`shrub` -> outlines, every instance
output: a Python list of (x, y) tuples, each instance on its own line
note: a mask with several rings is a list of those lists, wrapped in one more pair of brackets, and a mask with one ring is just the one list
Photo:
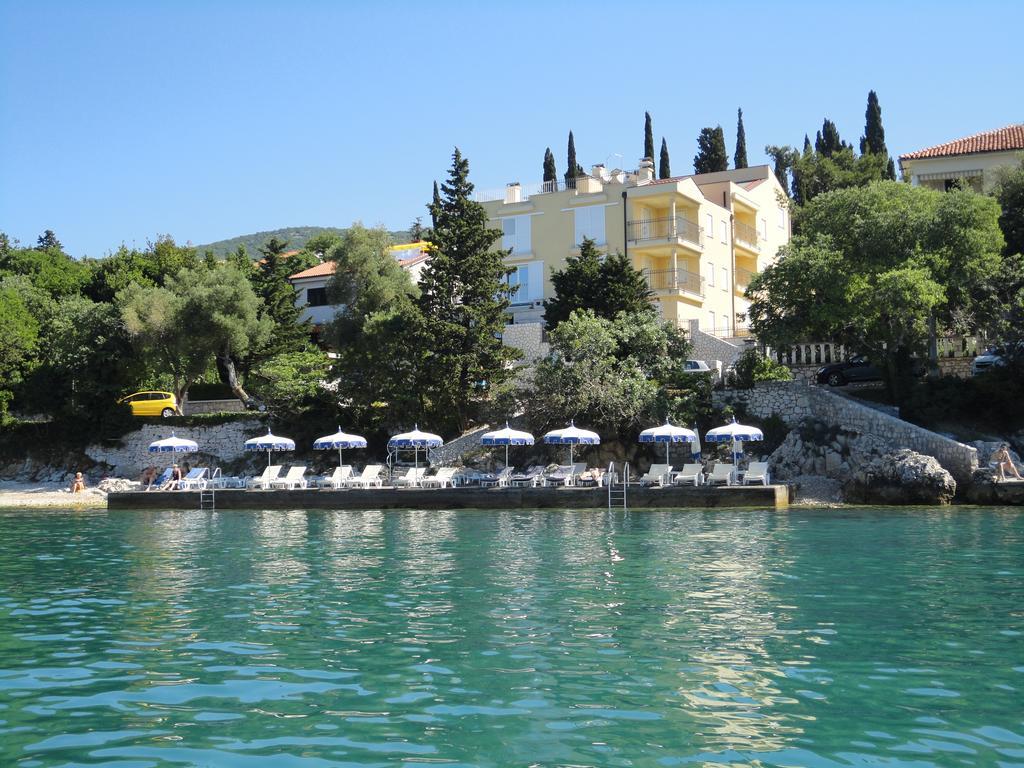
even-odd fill
[(751, 348), (745, 351), (739, 358), (729, 376), (729, 385), (735, 388), (746, 389), (752, 388), (756, 382), (779, 381), (790, 381), (793, 377), (789, 368), (765, 356), (759, 350)]
[(941, 427), (953, 424), (972, 425), (1001, 434), (1011, 434), (1024, 428), (1024, 381), (1009, 368), (997, 368), (979, 376), (966, 379), (947, 377), (924, 381), (913, 390), (901, 409), (903, 418), (925, 427)]

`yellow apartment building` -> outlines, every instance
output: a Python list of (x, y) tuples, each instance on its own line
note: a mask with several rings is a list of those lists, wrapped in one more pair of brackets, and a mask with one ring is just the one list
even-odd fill
[(747, 303), (743, 295), (752, 275), (774, 261), (778, 248), (789, 241), (791, 229), (786, 195), (768, 166), (656, 180), (651, 162), (643, 160), (638, 171), (608, 170), (600, 165), (571, 183), (551, 182), (528, 186), (513, 182), (497, 193), (480, 193), (477, 197), (503, 235), (499, 247), (511, 250), (507, 263), (515, 269), (508, 280), (519, 287), (511, 308), (514, 323), (542, 322), (543, 300), (552, 297), (551, 272), (565, 267), (568, 256), (578, 254), (582, 238), (591, 237), (603, 252), (625, 252), (646, 278), (661, 316), (683, 328), (696, 319), (701, 330), (720, 336), (735, 336), (745, 330)]

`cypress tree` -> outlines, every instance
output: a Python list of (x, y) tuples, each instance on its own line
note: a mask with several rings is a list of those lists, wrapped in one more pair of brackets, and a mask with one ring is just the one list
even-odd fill
[(694, 158), (694, 169), (696, 174), (724, 171), (728, 169), (728, 159), (723, 130), (720, 125), (714, 128), (708, 127), (702, 129), (698, 138), (698, 153)]
[(550, 148), (546, 148), (543, 163), (543, 182), (555, 182), (557, 179), (557, 173), (555, 164), (555, 160)]
[(876, 91), (870, 90), (868, 96), (865, 117), (865, 135), (861, 138), (860, 145), (861, 154), (888, 154), (885, 142), (885, 133), (882, 124), (881, 111)]
[(428, 206), (430, 212), (432, 223), (432, 228), (436, 229), (437, 225), (436, 211), (440, 210), (441, 200), (437, 181), (433, 181), (433, 191), (432, 202), (430, 206)]
[(815, 150), (820, 154), (826, 157), (830, 157), (844, 148), (844, 143), (841, 139), (835, 123), (827, 118), (824, 118), (822, 129), (816, 134)]
[(670, 160), (666, 141), (663, 136), (661, 145), (659, 167), (659, 179), (667, 179), (671, 177)]
[(468, 179), (469, 164), (456, 147), (447, 180), (442, 184), (440, 202), (431, 205), (431, 215), (436, 222), (431, 241), (431, 258), (421, 277), (419, 302), (430, 352), (426, 361), (424, 401), (429, 403), (435, 419), (446, 421), (448, 430), (462, 430), (469, 420), (475, 391), (484, 384), (492, 389), (511, 376), (509, 363), (516, 357), (515, 352), (503, 346), (501, 336), (506, 320), (510, 289), (506, 280), (510, 271), (504, 261), (509, 251), (491, 248), (502, 232), (488, 226), (489, 217), (484, 207), (472, 199), (473, 185)]
[(885, 175), (885, 179), (895, 181), (897, 177), (896, 178), (896, 174), (895, 165), (891, 156), (888, 159)]
[(654, 146), (653, 139), (652, 120), (649, 112), (645, 112), (644, 143), (644, 158), (653, 161), (654, 157)]
[(568, 138), (567, 157), (567, 170), (565, 174), (567, 185), (573, 184), (576, 177), (584, 175), (583, 167), (577, 163), (573, 132), (570, 130)]
[(743, 122), (742, 110), (741, 107), (738, 112), (737, 134), (736, 147), (734, 158), (734, 167), (737, 169), (748, 168), (748, 162), (745, 135), (745, 130)]

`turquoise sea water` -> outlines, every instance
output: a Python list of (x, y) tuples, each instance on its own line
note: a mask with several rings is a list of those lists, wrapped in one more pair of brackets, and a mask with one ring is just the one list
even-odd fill
[(719, 511), (557, 512), (0, 512), (0, 766), (135, 768), (162, 766), (325, 768), (329, 766), (1024, 766), (1024, 514), (1010, 510), (937, 510)]

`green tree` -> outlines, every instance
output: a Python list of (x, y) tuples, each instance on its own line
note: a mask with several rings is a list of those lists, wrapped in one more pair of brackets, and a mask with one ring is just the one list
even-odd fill
[(63, 252), (63, 247), (52, 230), (47, 229), (44, 233), (37, 238), (36, 250), (46, 251), (53, 250)]
[(990, 275), (999, 272), (1002, 241), (996, 221), (998, 214), (994, 201), (967, 191), (940, 193), (895, 182), (877, 182), (868, 186), (837, 190), (818, 196), (799, 213), (801, 234), (783, 249), (777, 262), (755, 277), (748, 290), (750, 324), (761, 341), (775, 347), (815, 338), (837, 341), (874, 358), (885, 369), (890, 393), (899, 401), (906, 396), (912, 355), (924, 355), (935, 327), (963, 329), (976, 320), (976, 309), (985, 305)]
[(860, 150), (861, 154), (873, 153), (889, 156), (885, 141), (885, 133), (882, 123), (881, 111), (877, 95), (874, 90), (870, 90), (867, 99), (867, 105), (865, 115), (865, 132), (860, 141)]
[(554, 156), (549, 147), (545, 151), (543, 166), (543, 181), (546, 185), (557, 181), (557, 171)]
[(39, 325), (17, 291), (9, 287), (0, 287), (0, 325), (3, 329), (0, 339), (0, 417), (6, 417), (16, 387), (35, 364)]
[(301, 321), (301, 310), (296, 304), (295, 288), (288, 279), (291, 275), (317, 264), (315, 256), (301, 252), (288, 255), (288, 243), (275, 237), (266, 242), (260, 249), (263, 258), (258, 261), (249, 277), (256, 295), (262, 300), (260, 307), (261, 317), (269, 318), (273, 324), (273, 330), (266, 349), (260, 350), (264, 356), (270, 356), (303, 344), (310, 337), (311, 329), (308, 323)]
[(628, 258), (620, 253), (604, 256), (591, 238), (584, 238), (580, 246), (579, 256), (568, 256), (565, 269), (552, 271), (551, 280), (554, 291), (553, 297), (545, 302), (545, 323), (549, 329), (568, 319), (575, 310), (589, 310), (600, 318), (613, 319), (621, 312), (647, 314), (655, 311), (650, 301), (652, 295), (642, 274), (632, 266)]
[(738, 169), (748, 168), (748, 163), (745, 134), (745, 130), (743, 122), (742, 109), (738, 109), (736, 149), (734, 156), (734, 167)]
[(1001, 208), (999, 223), (1005, 239), (1005, 255), (1024, 254), (1024, 160), (1016, 166), (1004, 169), (1000, 173), (996, 190), (996, 197)]
[(354, 222), (327, 256), (335, 265), (333, 275), (328, 285), (328, 296), (331, 304), (339, 305), (339, 310), (327, 334), (333, 347), (342, 348), (361, 331), (366, 318), (375, 313), (402, 305), (412, 304), (419, 296), (419, 291), (408, 274), (388, 250), (393, 244), (387, 231), (382, 227), (367, 229), (359, 222)]
[(246, 277), (231, 267), (225, 266), (210, 270), (204, 267), (183, 270), (163, 287), (131, 285), (118, 295), (118, 303), (124, 323), (139, 353), (150, 356), (158, 369), (172, 378), (174, 391), (180, 402), (184, 400), (191, 385), (201, 378), (215, 360), (228, 368), (228, 383), (244, 403), (251, 399), (234, 375), (233, 361), (264, 345), (272, 329), (272, 322), (260, 312), (261, 303)]
[(799, 152), (791, 147), (785, 146), (765, 145), (765, 152), (772, 160), (774, 174), (787, 195), (790, 195), (789, 173), (800, 157)]
[(621, 313), (613, 319), (599, 317), (589, 310), (577, 310), (550, 332), (551, 354), (537, 365), (532, 384), (525, 395), (526, 412), (532, 424), (540, 430), (573, 418), (593, 428), (614, 432), (626, 439), (643, 427), (666, 417), (692, 422), (696, 404), (686, 394), (691, 383), (682, 370), (690, 349), (682, 333), (648, 313), (639, 314)]
[(567, 170), (565, 174), (565, 178), (567, 185), (571, 185), (575, 183), (575, 178), (585, 175), (582, 167), (577, 161), (573, 132), (570, 130), (568, 138), (567, 155)]
[(645, 112), (644, 137), (644, 152), (643, 157), (652, 161), (654, 160), (654, 146), (652, 120), (649, 112)]
[(857, 157), (849, 145), (845, 145), (828, 155), (818, 152), (806, 153), (797, 160), (794, 166), (794, 199), (805, 205), (819, 195), (826, 192), (854, 187), (862, 187), (885, 177), (887, 157), (883, 155), (868, 154)]
[(694, 169), (696, 174), (710, 173), (728, 170), (728, 158), (722, 126), (718, 125), (714, 128), (707, 127), (702, 129), (698, 138), (698, 153), (694, 158)]
[(826, 157), (830, 157), (848, 147), (841, 139), (836, 124), (827, 118), (824, 118), (822, 129), (816, 134), (815, 150), (818, 154)]
[(45, 249), (39, 248), (25, 249), (8, 247), (0, 256), (0, 277), (7, 275), (21, 275), (29, 278), (34, 285), (55, 298), (79, 293), (90, 278), (90, 264), (74, 259), (61, 251), (58, 244)]
[(279, 415), (295, 415), (310, 407), (317, 400), (325, 396), (324, 382), (329, 379), (331, 362), (325, 351), (312, 347), (281, 353), (256, 364), (250, 373), (249, 380), (252, 389), (271, 410)]
[(484, 386), (494, 386), (509, 376), (508, 365), (516, 354), (502, 345), (501, 337), (509, 304), (508, 269), (504, 261), (507, 251), (491, 249), (501, 232), (488, 226), (489, 216), (483, 207), (472, 199), (473, 185), (468, 179), (469, 164), (456, 147), (447, 181), (443, 184), (441, 205), (431, 211), (437, 222), (431, 243), (431, 259), (422, 274), (420, 303), (431, 353), (428, 363), (431, 404), (439, 419), (445, 419), (449, 428), (463, 429), (472, 415), (475, 391)]
[(432, 224), (432, 228), (436, 228), (437, 224), (436, 217), (434, 212), (440, 210), (441, 200), (439, 189), (436, 179), (433, 183), (432, 203), (428, 207), (431, 214)]
[(665, 138), (663, 136), (661, 146), (659, 164), (659, 179), (666, 179), (671, 178), (671, 172), (669, 152)]

